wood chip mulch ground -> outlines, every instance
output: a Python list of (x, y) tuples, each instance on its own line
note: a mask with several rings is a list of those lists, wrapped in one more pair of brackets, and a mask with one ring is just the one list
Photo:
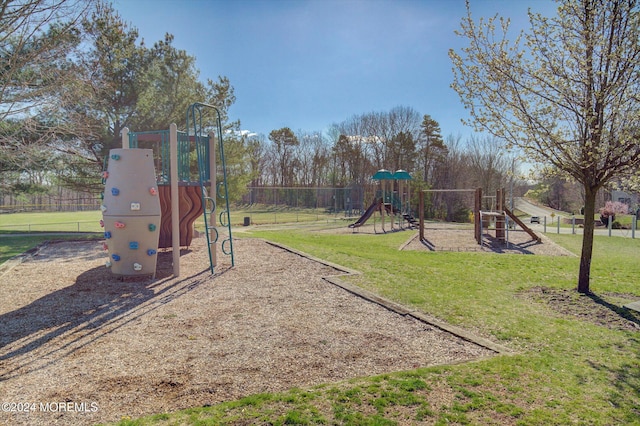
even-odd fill
[(256, 239), (234, 240), (236, 266), (230, 269), (229, 256), (221, 256), (215, 275), (210, 274), (203, 239), (195, 239), (192, 247), (181, 255), (181, 276), (172, 277), (170, 252), (160, 253), (157, 279), (136, 277), (119, 280), (104, 266), (106, 255), (98, 241), (51, 243), (0, 276), (1, 305), (0, 313), (0, 403), (12, 403), (23, 412), (0, 412), (0, 425), (92, 424), (222, 402), (261, 392), (271, 392), (425, 366), (458, 362), (492, 356), (495, 352), (408, 316), (400, 315), (327, 282), (322, 277), (340, 275), (343, 271)]

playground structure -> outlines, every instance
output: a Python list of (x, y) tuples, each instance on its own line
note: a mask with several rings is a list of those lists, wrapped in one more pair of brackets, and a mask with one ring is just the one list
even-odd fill
[[(180, 276), (180, 247), (188, 247), (192, 242), (194, 221), (203, 214), (211, 274), (217, 262), (217, 243), (220, 238), (219, 229), (215, 221), (218, 216), (222, 228), (226, 228), (226, 236), (220, 244), (222, 252), (231, 257), (231, 265), (234, 266), (233, 245), (232, 241), (226, 170), (220, 116), (217, 108), (196, 102), (190, 106), (187, 113), (187, 132), (178, 132), (176, 124), (171, 124), (169, 130), (134, 133), (125, 128), (122, 133), (122, 148), (117, 155), (118, 159), (133, 156), (133, 152), (146, 152), (151, 162), (151, 176), (155, 176), (152, 189), (138, 186), (135, 178), (126, 179), (126, 185), (134, 189), (128, 193), (126, 206), (132, 211), (140, 210), (143, 203), (137, 200), (152, 192), (158, 202), (158, 224), (153, 224), (157, 232), (157, 248), (173, 248), (173, 275)], [(210, 131), (205, 137), (202, 115), (205, 109), (212, 109), (216, 114), (217, 140), (223, 180), (217, 183), (216, 135)], [(111, 257), (115, 254), (121, 264), (130, 264), (139, 246), (135, 241), (130, 241), (130, 249), (118, 253), (110, 253)], [(152, 269), (148, 267), (137, 270), (111, 269), (114, 273), (124, 275), (155, 274), (155, 262)], [(115, 235), (110, 222), (105, 221), (105, 238)], [(106, 196), (102, 211), (111, 211), (110, 205), (113, 199)], [(224, 200), (224, 207), (217, 216), (217, 198)], [(134, 228), (121, 221), (128, 229), (127, 240), (133, 240), (132, 232)], [(134, 176), (139, 164), (133, 163), (127, 173)], [(106, 175), (115, 180), (124, 172), (111, 173), (107, 170)], [(141, 149), (141, 145), (147, 145), (152, 149)], [(111, 181), (107, 193), (113, 190)], [(149, 232), (151, 225), (147, 224), (145, 229)], [(112, 155), (109, 160), (109, 166), (114, 160)], [(110, 252), (113, 245), (106, 244)], [(189, 135), (190, 123), (193, 131)]]
[(483, 197), (481, 188), (475, 189), (445, 189), (421, 190), (419, 198), (419, 235), (420, 241), (426, 241), (424, 230), (424, 195), (428, 192), (474, 192), (474, 207), (473, 211), (474, 231), (474, 238), (479, 245), (483, 245), (483, 239), (484, 231), (489, 229), (492, 223), (494, 224), (495, 234), (495, 239), (502, 243), (508, 243), (509, 220), (512, 220), (526, 232), (536, 241), (540, 242), (541, 238), (525, 224), (510, 210), (506, 207), (505, 200), (505, 192), (504, 188), (496, 190), (495, 204), (491, 210), (482, 210), (482, 203)]
[[(380, 188), (376, 193), (374, 200), (357, 221), (349, 225), (350, 228), (356, 229), (364, 225), (377, 211), (381, 217), (382, 231), (386, 233), (385, 226), (385, 214), (391, 218), (391, 229), (394, 230), (394, 218), (398, 218), (397, 227), (402, 230), (404, 221), (408, 222), (410, 227), (415, 226), (417, 222), (411, 213), (410, 204), (410, 188), (408, 181), (412, 179), (409, 173), (403, 170), (398, 170), (393, 173), (385, 169), (381, 169), (374, 174), (371, 179), (380, 183)], [(397, 191), (394, 191), (394, 187), (397, 182)], [(375, 228), (375, 217), (374, 219), (374, 230)]]

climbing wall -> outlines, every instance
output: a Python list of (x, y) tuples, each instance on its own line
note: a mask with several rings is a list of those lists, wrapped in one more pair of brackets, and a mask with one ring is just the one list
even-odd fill
[(110, 151), (107, 169), (104, 173), (105, 190), (102, 208), (105, 243), (105, 248), (109, 254), (109, 259), (106, 264), (115, 275), (155, 275), (161, 218), (161, 212), (158, 188), (156, 184), (152, 149), (114, 149)]

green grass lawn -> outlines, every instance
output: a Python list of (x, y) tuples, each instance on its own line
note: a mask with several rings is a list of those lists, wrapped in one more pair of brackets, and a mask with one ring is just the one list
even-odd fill
[(101, 232), (99, 222), (102, 217), (102, 212), (98, 210), (92, 211), (66, 212), (35, 212), (4, 214), (0, 214), (0, 232)]
[[(49, 231), (64, 232), (101, 232), (99, 222), (102, 217), (102, 211), (97, 210), (93, 211), (69, 212), (37, 212), (0, 214), (0, 232), (45, 232)], [(252, 224), (260, 225), (322, 221), (342, 221), (346, 219), (344, 213), (334, 214), (329, 213), (324, 209), (296, 209), (284, 206), (264, 206), (255, 205), (251, 206), (232, 207), (230, 216), (232, 226), (239, 226), (243, 225), (245, 217), (249, 217)], [(202, 216), (194, 223), (204, 229), (204, 220)], [(216, 215), (216, 220), (220, 223), (219, 215), (221, 204)]]
[[(229, 424), (347, 424), (351, 425), (434, 424), (598, 425), (640, 424), (640, 329), (618, 329), (596, 324), (588, 314), (592, 306), (604, 309), (610, 314), (640, 325), (640, 317), (620, 308), (621, 304), (640, 299), (640, 239), (596, 237), (591, 277), (591, 287), (597, 298), (574, 294), (580, 258), (479, 253), (397, 251), (399, 246), (412, 234), (403, 232), (376, 235), (319, 233), (290, 226), (287, 230), (250, 228), (235, 236), (256, 236), (279, 242), (318, 257), (361, 271), (363, 275), (346, 278), (351, 282), (390, 299), (432, 315), (510, 348), (514, 353), (462, 364), (416, 369), (284, 392), (254, 395), (209, 407), (197, 407), (174, 413), (162, 413), (139, 419), (122, 419), (120, 425)], [(579, 302), (590, 308), (586, 312), (554, 309), (551, 304), (526, 296), (539, 287), (555, 291), (567, 290), (568, 298), (559, 307)], [(581, 235), (547, 235), (574, 253), (580, 253)]]
[[(640, 331), (612, 329), (551, 309), (550, 305), (522, 296), (533, 288), (571, 289), (575, 287), (579, 263), (578, 257), (556, 257), (475, 253), (397, 251), (398, 246), (410, 236), (405, 232), (377, 235), (336, 235), (290, 230), (286, 232), (254, 230), (248, 234), (279, 242), (322, 258), (363, 272), (362, 276), (348, 278), (354, 283), (389, 298), (433, 315), (496, 341), (512, 349), (515, 353), (458, 365), (423, 368), (274, 394), (260, 394), (222, 404), (132, 420), (123, 420), (120, 425), (176, 424), (326, 424), (384, 425), (426, 422), (430, 424), (608, 425), (619, 424), (640, 424)], [(618, 305), (640, 298), (636, 277), (640, 274), (640, 241), (620, 238), (596, 237), (592, 274), (592, 290), (616, 312), (626, 315)], [(553, 239), (575, 253), (580, 251), (581, 238), (573, 235), (552, 235)], [(588, 297), (569, 292), (575, 300)], [(640, 316), (630, 315), (630, 319), (640, 324)]]
[[(345, 219), (345, 215), (342, 211), (337, 214), (328, 213), (326, 209), (298, 209), (285, 206), (261, 205), (248, 205), (244, 206), (232, 206), (230, 212), (231, 222), (232, 226), (240, 226), (244, 224), (244, 218), (249, 216), (251, 225), (263, 225), (293, 223), (321, 221), (326, 222), (341, 221)], [(203, 220), (201, 217), (196, 223), (196, 227), (200, 226), (204, 228)], [(222, 204), (217, 207), (221, 208)]]
[[(48, 240), (55, 239), (83, 238), (85, 237), (43, 235), (53, 232), (58, 233), (93, 233), (100, 234), (104, 231), (99, 224), (102, 217), (102, 212), (98, 210), (75, 212), (35, 212), (4, 214), (0, 214), (0, 265), (9, 259), (26, 251)], [(251, 224), (267, 225), (287, 223), (291, 224), (316, 222), (320, 224), (337, 223), (341, 226), (345, 221), (344, 213), (339, 215), (327, 213), (324, 209), (293, 209), (285, 207), (263, 206), (254, 205), (244, 207), (240, 209), (235, 208), (231, 209), (231, 222), (234, 227), (243, 226), (245, 216), (249, 217)], [(202, 216), (193, 224), (200, 231), (204, 231), (204, 220)], [(26, 232), (30, 235), (23, 236)]]
[[(95, 238), (101, 234), (102, 230), (99, 224), (103, 214), (99, 211), (85, 211), (81, 212), (47, 212), (43, 213), (37, 212), (6, 214), (0, 214), (0, 265), (15, 256), (23, 253), (46, 241), (54, 239), (64, 239)], [(70, 235), (50, 235), (51, 232), (61, 232), (70, 233)], [(84, 233), (95, 233), (92, 235), (72, 235), (79, 232)]]

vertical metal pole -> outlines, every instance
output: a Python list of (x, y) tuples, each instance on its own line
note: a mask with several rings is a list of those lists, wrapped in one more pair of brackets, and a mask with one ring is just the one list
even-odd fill
[(384, 228), (385, 223), (385, 219), (384, 217), (386, 209), (385, 205), (386, 201), (386, 181), (385, 179), (381, 179), (382, 196), (381, 215), (381, 224), (383, 232), (384, 233), (386, 232)]
[(612, 233), (612, 223), (611, 216), (609, 216), (607, 217), (608, 225), (608, 236), (611, 237)]
[(575, 216), (572, 216), (572, 234), (573, 234), (577, 233), (575, 231)]
[(636, 215), (632, 215), (632, 231), (631, 236), (632, 234), (632, 239), (635, 239), (635, 235), (636, 225), (637, 216)]
[[(210, 224), (211, 228), (209, 236), (210, 241), (215, 241), (211, 245), (211, 261), (214, 267), (217, 266), (217, 240), (218, 234), (216, 229), (217, 191), (217, 176), (216, 153), (216, 138), (214, 132), (209, 132), (209, 163), (210, 197), (213, 201), (214, 204), (210, 216)], [(205, 229), (205, 233), (210, 231)]]
[(560, 234), (560, 225), (561, 219), (560, 221), (560, 216), (558, 216), (557, 221), (557, 234)]
[(179, 200), (178, 177), (178, 154), (177, 127), (175, 123), (170, 124), (170, 179), (171, 207), (172, 246), (173, 264), (173, 273), (176, 278), (180, 275), (180, 253)]
[(544, 225), (543, 224), (544, 231), (542, 232), (546, 233), (547, 231), (547, 218), (545, 215), (543, 218), (543, 223)]

